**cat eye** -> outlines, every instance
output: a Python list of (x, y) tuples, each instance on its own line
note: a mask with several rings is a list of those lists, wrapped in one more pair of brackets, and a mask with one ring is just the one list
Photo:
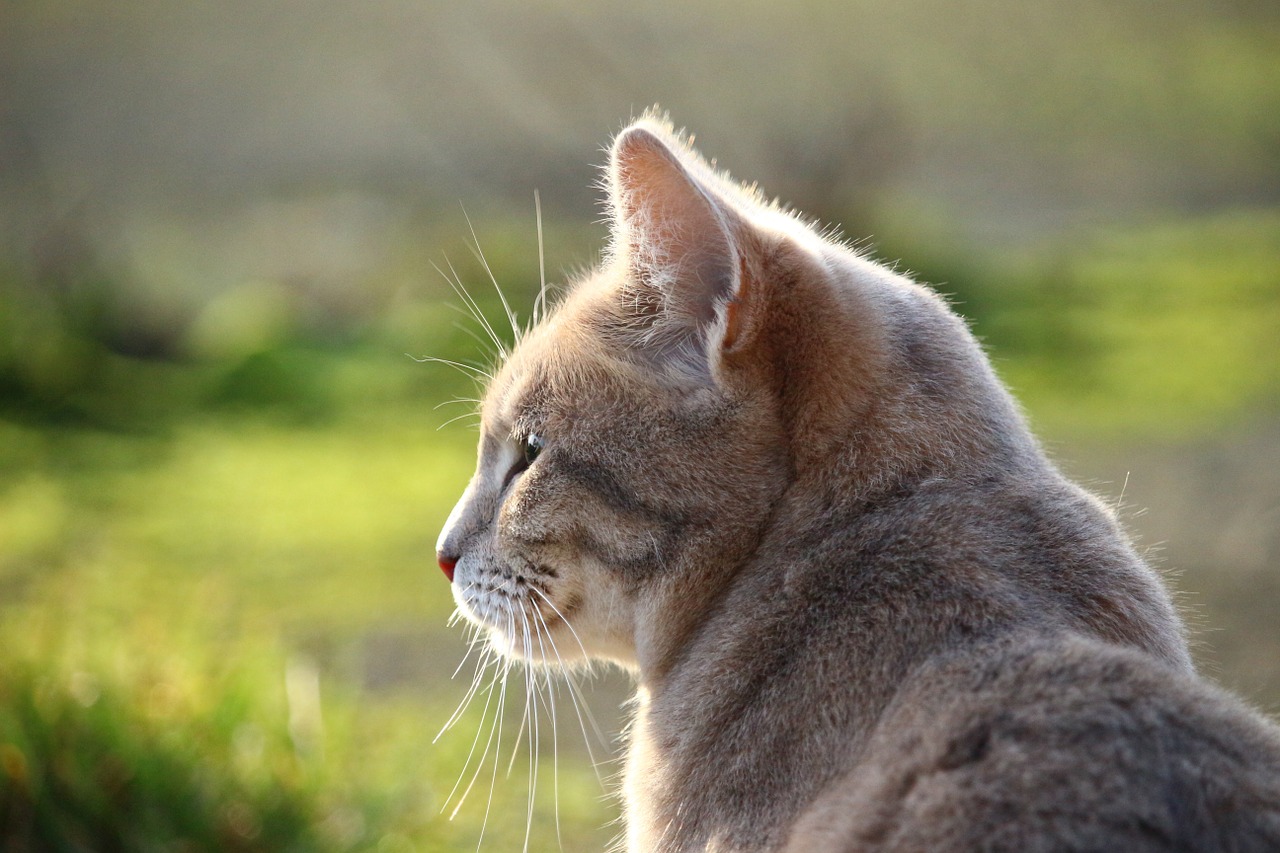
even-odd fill
[(535, 433), (529, 433), (522, 439), (517, 439), (520, 451), (520, 455), (514, 462), (506, 474), (501, 488), (505, 491), (508, 485), (531, 466), (541, 453), (545, 443), (541, 437)]
[(536, 460), (544, 446), (544, 441), (540, 436), (535, 433), (530, 433), (525, 439), (523, 443), (523, 458), (526, 466), (530, 465)]

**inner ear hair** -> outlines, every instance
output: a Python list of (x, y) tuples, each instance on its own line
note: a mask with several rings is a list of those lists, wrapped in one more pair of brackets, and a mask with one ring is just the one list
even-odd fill
[[(661, 315), (647, 318), (657, 338), (674, 331), (703, 343), (704, 357), (710, 357), (709, 348), (725, 346), (723, 338), (712, 341), (706, 338), (722, 326), (736, 341), (741, 338), (740, 254), (733, 234), (739, 218), (714, 188), (714, 179), (694, 155), (682, 156), (679, 143), (661, 129), (643, 121), (625, 130), (614, 143), (610, 178), (619, 253), (628, 266), (635, 286), (658, 291)], [(652, 299), (635, 302), (654, 307)]]

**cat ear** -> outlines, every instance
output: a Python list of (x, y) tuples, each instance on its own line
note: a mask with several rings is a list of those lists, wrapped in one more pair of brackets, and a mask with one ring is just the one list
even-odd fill
[(734, 310), (742, 287), (740, 255), (734, 238), (742, 226), (737, 215), (713, 187), (715, 179), (693, 155), (686, 156), (661, 127), (644, 120), (625, 129), (614, 142), (610, 165), (610, 190), (614, 219), (615, 253), (629, 267), (628, 303), (648, 332), (646, 342), (662, 354), (674, 353), (700, 358), (709, 374), (722, 348), (735, 345), (741, 312)]

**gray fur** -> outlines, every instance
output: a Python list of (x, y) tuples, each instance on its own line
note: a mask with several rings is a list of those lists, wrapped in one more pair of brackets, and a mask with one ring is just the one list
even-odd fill
[[(615, 220), (614, 255), (524, 339), (488, 390), (478, 473), (440, 538), (441, 555), (458, 561), (455, 591), (460, 607), (512, 654), (547, 659), (508, 635), (501, 613), (525, 613), (562, 650), (616, 661), (634, 672), (639, 690), (624, 792), (630, 853), (966, 850), (1280, 850), (1280, 735), (1274, 725), (1194, 675), (1179, 619), (1158, 576), (1139, 558), (1108, 508), (1060, 475), (1043, 453), (964, 324), (934, 294), (835, 244), (708, 168), (668, 127), (649, 117), (615, 141), (610, 174)], [(523, 435), (533, 430), (547, 443), (529, 470), (513, 469)], [(524, 590), (534, 575), (545, 600)]]

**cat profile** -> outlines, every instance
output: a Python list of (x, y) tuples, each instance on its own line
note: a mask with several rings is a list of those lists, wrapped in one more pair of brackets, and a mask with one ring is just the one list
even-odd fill
[(638, 689), (622, 792), (629, 853), (1038, 850), (1280, 850), (1280, 734), (1270, 722), (1196, 676), (1170, 596), (1101, 502), (1064, 478), (1045, 456), (964, 323), (935, 294), (840, 244), (708, 166), (664, 119), (650, 113), (615, 137), (606, 176), (614, 234), (607, 258), (521, 339), (485, 392), (477, 470), (442, 531), (436, 550), (460, 608), (502, 653), (557, 667), (577, 656), (614, 661), (631, 671)]

